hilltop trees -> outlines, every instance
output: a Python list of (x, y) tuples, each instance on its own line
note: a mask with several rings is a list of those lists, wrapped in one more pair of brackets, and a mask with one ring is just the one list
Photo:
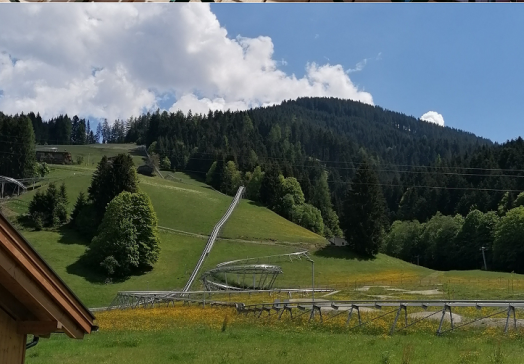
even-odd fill
[(364, 161), (359, 168), (347, 191), (344, 203), (343, 217), (341, 223), (345, 238), (350, 248), (357, 253), (368, 256), (373, 256), (377, 254), (382, 244), (385, 226), (385, 202), (379, 184), (378, 178), (371, 168), (367, 161)]
[(0, 113), (0, 175), (18, 179), (32, 177), (34, 176), (36, 159), (35, 150), (35, 137), (30, 118), (24, 115), (6, 116)]

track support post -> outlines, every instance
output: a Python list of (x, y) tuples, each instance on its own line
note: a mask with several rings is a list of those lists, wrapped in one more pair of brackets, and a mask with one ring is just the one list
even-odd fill
[(508, 307), (507, 316), (504, 333), (507, 334), (509, 330), (509, 325), (511, 314), (513, 315), (513, 325), (515, 330), (517, 330), (517, 323), (515, 307), (514, 306), (510, 304)]
[(390, 331), (390, 335), (393, 335), (396, 325), (402, 311), (404, 311), (405, 315), (405, 327), (407, 327), (408, 323), (407, 312), (407, 308), (404, 304), (400, 304), (399, 309), (398, 309), (393, 323)]
[(438, 330), (437, 331), (437, 335), (441, 335), (442, 331), (442, 328), (445, 317), (447, 311), (449, 311), (450, 316), (451, 330), (455, 329), (454, 328), (454, 324), (451, 307), (447, 304), (444, 304), (443, 311), (442, 309), (442, 314)]

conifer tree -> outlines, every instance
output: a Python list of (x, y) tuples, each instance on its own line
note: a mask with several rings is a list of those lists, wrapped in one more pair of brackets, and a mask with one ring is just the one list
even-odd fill
[(124, 191), (134, 193), (138, 192), (138, 179), (136, 170), (132, 158), (129, 154), (120, 154), (110, 160), (105, 155), (101, 160), (98, 165), (96, 170), (93, 175), (91, 185), (88, 189), (89, 198), (92, 202), (99, 218), (101, 221), (107, 205), (111, 200)]
[(342, 226), (344, 234), (350, 248), (357, 253), (368, 256), (375, 256), (378, 252), (383, 240), (385, 223), (385, 202), (377, 176), (368, 163), (364, 161), (357, 171), (347, 191), (343, 207), (343, 211)]

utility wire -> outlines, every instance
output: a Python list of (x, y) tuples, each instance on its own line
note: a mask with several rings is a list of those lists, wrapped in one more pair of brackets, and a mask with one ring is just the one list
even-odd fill
[[(383, 168), (373, 168), (374, 171), (379, 172), (420, 175), (427, 174), (432, 174), (452, 176), (473, 177), (508, 178), (524, 178), (524, 175), (498, 174), (485, 174), (471, 173), (449, 172), (430, 171), (434, 168), (445, 168), (447, 167), (419, 166), (411, 165), (412, 168), (426, 168), (429, 170), (423, 171), (387, 169)], [(488, 171), (524, 173), (524, 170), (514, 169), (495, 169), (477, 168), (455, 167), (457, 169)], [(358, 167), (345, 167), (331, 166), (334, 170), (341, 171), (346, 170), (357, 171)], [(290, 163), (289, 166), (304, 168), (316, 168), (318, 167), (313, 165)], [(211, 158), (205, 158), (191, 157), (187, 160), (208, 161), (217, 161), (217, 159)], [(0, 152), (0, 154), (17, 155), (21, 155), (24, 153), (4, 152)], [(117, 151), (113, 148), (96, 148), (99, 150), (104, 150), (113, 152)], [(265, 160), (276, 160), (270, 157)], [(356, 163), (353, 165), (362, 165), (362, 163)], [(340, 162), (344, 164), (349, 162)]]

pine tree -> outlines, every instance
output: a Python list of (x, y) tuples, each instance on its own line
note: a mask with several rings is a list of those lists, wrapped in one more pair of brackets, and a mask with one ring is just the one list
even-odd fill
[(365, 160), (357, 171), (347, 191), (343, 207), (343, 216), (341, 224), (347, 242), (350, 248), (357, 253), (368, 256), (375, 256), (378, 252), (383, 240), (385, 223), (385, 201), (379, 183), (378, 177)]
[(100, 122), (97, 125), (95, 137), (96, 143), (100, 143), (100, 139), (102, 135), (102, 126)]
[(112, 199), (124, 191), (134, 193), (138, 192), (138, 179), (136, 170), (132, 158), (129, 154), (120, 154), (110, 160), (105, 155), (101, 160), (98, 165), (96, 170), (93, 175), (91, 185), (88, 189), (89, 198), (92, 202), (99, 218), (101, 220), (107, 205)]
[(273, 210), (277, 205), (280, 194), (280, 190), (281, 184), (279, 171), (274, 167), (270, 167), (268, 171), (266, 171), (262, 180), (260, 191), (260, 196), (261, 202)]
[(87, 119), (86, 130), (86, 144), (91, 144), (93, 143), (92, 138), (92, 134), (93, 136), (90, 125), (90, 121), (88, 120)]

